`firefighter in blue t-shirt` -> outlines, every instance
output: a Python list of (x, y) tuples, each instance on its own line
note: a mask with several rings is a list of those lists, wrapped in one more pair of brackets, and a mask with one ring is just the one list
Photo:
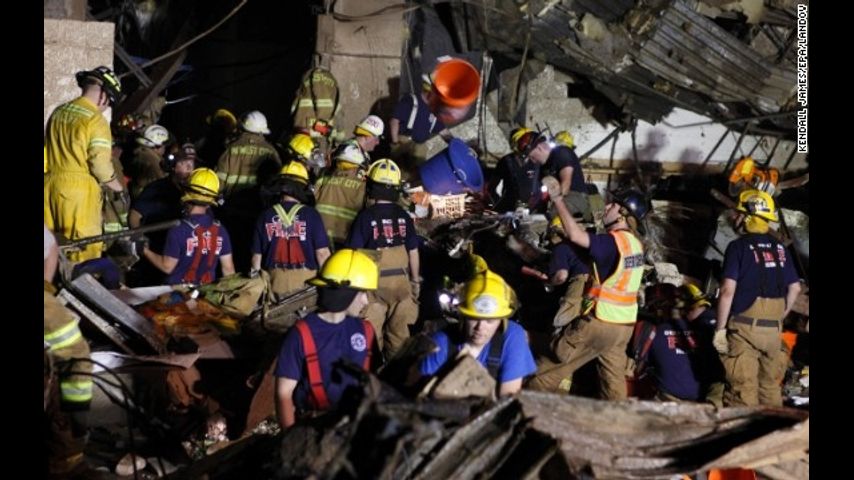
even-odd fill
[(657, 389), (656, 399), (663, 401), (702, 401), (705, 391), (698, 374), (701, 362), (698, 339), (686, 320), (681, 317), (681, 312), (677, 286), (667, 283), (659, 283), (645, 288), (645, 309), (650, 315), (636, 324), (632, 345), (636, 367), (636, 377), (641, 378), (651, 370), (654, 376)]
[(318, 276), (307, 282), (318, 287), (318, 310), (299, 320), (284, 338), (275, 370), (276, 382), (275, 401), (278, 420), (283, 429), (295, 424), (298, 411), (321, 411), (338, 408), (347, 388), (359, 385), (358, 379), (346, 370), (335, 367), (342, 360), (353, 363), (370, 372), (373, 362), (378, 356), (374, 332), (370, 322), (359, 318), (359, 313), (368, 303), (367, 292), (377, 289), (379, 273), (377, 265), (365, 254), (351, 249), (342, 249), (333, 254), (322, 267)]
[(220, 182), (215, 172), (206, 168), (199, 168), (192, 172), (181, 200), (185, 207), (185, 213), (182, 223), (168, 231), (162, 255), (155, 253), (146, 246), (143, 251), (144, 256), (157, 268), (167, 275), (166, 282), (171, 285), (184, 283), (198, 285), (210, 284), (216, 280), (217, 266), (221, 266), (223, 276), (235, 274), (230, 238), (226, 229), (213, 216), (210, 207), (218, 203)]
[(348, 248), (374, 250), (380, 270), (379, 288), (370, 294), (370, 304), (365, 314), (366, 318), (372, 322), (378, 333), (378, 341), (387, 358), (391, 358), (410, 335), (409, 327), (417, 321), (419, 313), (417, 299), (420, 289), (420, 261), (417, 238), (412, 219), (406, 211), (395, 203), (399, 198), (401, 186), (401, 172), (396, 163), (386, 158), (373, 163), (368, 170), (367, 197), (375, 202), (361, 211), (354, 220), (347, 243)]
[(282, 296), (303, 287), (306, 280), (315, 276), (317, 271), (330, 255), (329, 242), (321, 217), (313, 207), (306, 205), (309, 194), (308, 186), (309, 176), (306, 168), (301, 162), (291, 161), (282, 168), (279, 176), (268, 189), (272, 191), (277, 191), (281, 194), (280, 200), (261, 214), (256, 222), (251, 245), (252, 256), (251, 265), (254, 272), (263, 268), (270, 274), (271, 288), (275, 295)]
[(744, 235), (730, 243), (725, 251), (720, 296), (718, 301), (716, 330), (712, 342), (722, 357), (727, 381), (723, 401), (726, 406), (782, 405), (781, 383), (787, 366), (787, 351), (780, 337), (783, 320), (792, 307), (801, 289), (798, 277), (785, 246), (769, 234), (769, 223), (778, 221), (774, 201), (768, 193), (757, 190), (747, 190), (740, 194), (737, 209), (739, 213), (735, 219), (736, 228)]
[(650, 209), (648, 201), (640, 192), (630, 190), (612, 195), (612, 199), (606, 206), (602, 222), (607, 234), (589, 234), (574, 220), (560, 193), (560, 185), (554, 177), (545, 177), (543, 182), (560, 217), (565, 232), (572, 243), (589, 250), (593, 268), (593, 280), (584, 293), (589, 304), (584, 314), (572, 321), (552, 344), (555, 361), (547, 357), (539, 358), (537, 375), (529, 382), (528, 388), (544, 391), (561, 392), (564, 379), (572, 375), (576, 370), (593, 359), (597, 359), (601, 399), (620, 400), (627, 398), (626, 370), (628, 365), (626, 350), (637, 316), (637, 296), (644, 269), (644, 252), (640, 237), (641, 223)]
[(486, 270), (476, 274), (464, 287), (463, 302), (458, 308), (461, 318), (460, 324), (435, 333), (431, 337), (439, 348), (423, 360), (420, 369), (421, 375), (433, 375), (447, 362), (465, 353), (472, 356), (487, 369), (496, 382), (498, 395), (511, 395), (521, 390), (523, 379), (536, 371), (536, 366), (523, 328), (518, 323), (509, 320), (515, 309), (515, 295), (509, 285), (499, 276), (493, 272)]

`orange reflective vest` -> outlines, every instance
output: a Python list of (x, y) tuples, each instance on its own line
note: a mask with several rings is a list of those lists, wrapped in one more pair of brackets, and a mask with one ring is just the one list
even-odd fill
[(603, 282), (599, 282), (599, 274), (594, 264), (594, 284), (588, 289), (587, 297), (595, 302), (594, 311), (595, 317), (606, 322), (622, 324), (630, 324), (636, 321), (638, 308), (637, 301), (638, 290), (642, 280), (644, 259), (642, 243), (628, 230), (618, 230), (609, 232), (614, 238), (618, 249), (619, 257), (616, 268), (612, 275)]

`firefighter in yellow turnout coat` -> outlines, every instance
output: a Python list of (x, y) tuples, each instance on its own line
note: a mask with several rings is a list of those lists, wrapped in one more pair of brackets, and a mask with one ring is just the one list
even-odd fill
[[(60, 106), (51, 114), (46, 131), (46, 172), (44, 178), (44, 221), (49, 229), (62, 235), (69, 241), (102, 234), (102, 186), (114, 192), (121, 192), (125, 189), (117, 177), (111, 159), (112, 137), (108, 122), (101, 113), (120, 99), (121, 89), (118, 79), (110, 69), (102, 66), (90, 71), (78, 72), (76, 76), (78, 84), (82, 90), (82, 96)], [(86, 245), (80, 252), (69, 252), (69, 260), (80, 262), (100, 257), (104, 243)]]

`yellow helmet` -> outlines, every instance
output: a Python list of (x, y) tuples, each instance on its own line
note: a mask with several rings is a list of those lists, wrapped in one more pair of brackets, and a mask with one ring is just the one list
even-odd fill
[(464, 301), (459, 307), (460, 313), (469, 318), (478, 319), (505, 319), (512, 315), (515, 309), (515, 291), (498, 275), (488, 270), (481, 274), (477, 275), (466, 283), (464, 290)]
[(486, 262), (484, 258), (479, 255), (475, 254), (471, 254), (472, 270), (472, 277), (483, 274), (489, 270), (488, 264)]
[(312, 153), (316, 146), (310, 136), (302, 133), (298, 133), (293, 135), (288, 144), (289, 149), (307, 162), (310, 158)]
[(774, 222), (778, 222), (778, 217), (776, 213), (775, 204), (773, 198), (766, 192), (758, 190), (745, 190), (739, 196), (739, 200), (737, 210), (758, 217), (767, 221)]
[(559, 144), (561, 144), (569, 148), (574, 148), (575, 146), (573, 137), (568, 131), (564, 130), (557, 133), (555, 137), (555, 141)]
[(520, 127), (511, 131), (510, 139), (510, 143), (512, 150), (516, 153), (520, 153), (524, 149), (520, 147), (519, 142), (520, 140), (526, 133), (533, 132), (533, 130), (525, 127)]
[(695, 308), (701, 306), (709, 307), (711, 304), (699, 287), (690, 283), (686, 283), (680, 287), (680, 293), (690, 308)]
[(220, 183), (219, 179), (214, 171), (208, 168), (196, 168), (190, 175), (188, 183), (185, 188), (185, 192), (181, 199), (184, 202), (197, 202), (212, 205), (218, 203), (219, 195)]
[(397, 164), (393, 161), (389, 159), (381, 159), (374, 162), (369, 166), (368, 173), (368, 178), (374, 182), (392, 186), (400, 186), (401, 182), (401, 172)]
[(290, 178), (303, 184), (307, 184), (309, 180), (308, 172), (305, 166), (301, 162), (295, 161), (291, 161), (282, 167), (279, 173), (283, 176)]
[(324, 264), (318, 276), (309, 280), (309, 284), (321, 287), (347, 287), (359, 290), (376, 290), (378, 286), (379, 270), (377, 264), (364, 253), (351, 249), (341, 249), (333, 254)]
[(207, 117), (206, 122), (209, 125), (219, 125), (228, 133), (233, 132), (237, 126), (237, 119), (233, 113), (226, 109), (217, 109), (213, 114)]
[(556, 215), (550, 222), (549, 227), (553, 229), (561, 230), (562, 232), (563, 228), (563, 224), (561, 219), (560, 216)]

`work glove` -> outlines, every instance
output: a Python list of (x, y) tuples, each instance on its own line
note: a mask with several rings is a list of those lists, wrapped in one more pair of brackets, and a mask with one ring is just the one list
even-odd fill
[(728, 354), (729, 348), (727, 337), (726, 335), (727, 333), (725, 329), (716, 330), (713, 339), (713, 346), (720, 354), (724, 355)]
[(547, 176), (542, 179), (542, 185), (546, 188), (549, 195), (550, 199), (554, 200), (561, 197), (560, 183), (555, 177)]

